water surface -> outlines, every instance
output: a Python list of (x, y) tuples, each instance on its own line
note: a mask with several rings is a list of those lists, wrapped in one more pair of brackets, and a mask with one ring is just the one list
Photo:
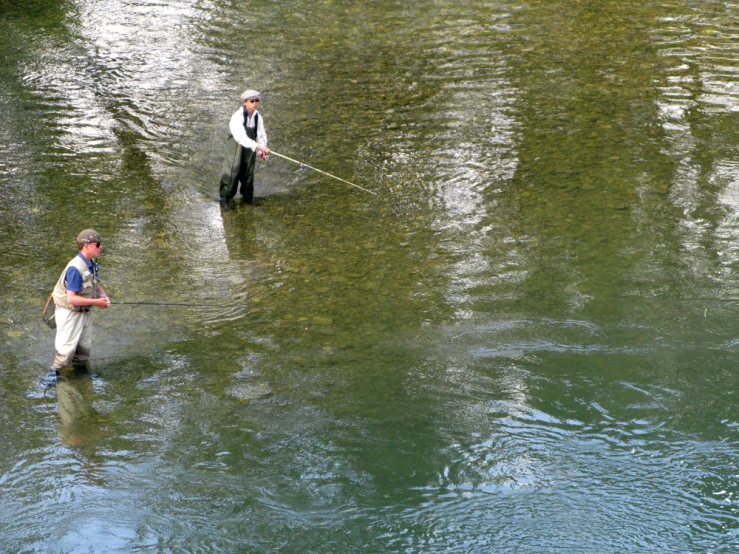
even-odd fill
[[(0, 210), (3, 300), (0, 310), (0, 550), (12, 552), (732, 552), (739, 546), (737, 454), (739, 261), (739, 55), (736, 5), (718, 2), (441, 2), (235, 2), (198, 0), (0, 1)], [(106, 237), (101, 264), (105, 287), (114, 300), (195, 303), (200, 307), (117, 306), (95, 313), (95, 343), (90, 373), (69, 373), (47, 388), (54, 335), (38, 320), (44, 301), (74, 249), (74, 236), (88, 226)], [(227, 123), (243, 88), (259, 89), (271, 148), (376, 191), (371, 195), (274, 157), (257, 169), (258, 206), (219, 210), (216, 187)]]

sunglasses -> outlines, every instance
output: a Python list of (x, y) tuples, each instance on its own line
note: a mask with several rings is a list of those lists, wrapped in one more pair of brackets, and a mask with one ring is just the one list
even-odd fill
[(260, 101), (260, 99), (256, 98), (258, 99), (250, 99), (246, 100), (246, 102), (257, 103), (261, 102)]
[(100, 248), (101, 247), (101, 243), (99, 242), (95, 243), (94, 243), (97, 248)]

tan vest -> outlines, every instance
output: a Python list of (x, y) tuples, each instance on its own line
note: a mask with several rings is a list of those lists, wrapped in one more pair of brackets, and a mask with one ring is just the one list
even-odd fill
[(87, 298), (97, 298), (97, 291), (99, 284), (99, 279), (92, 273), (84, 260), (78, 254), (67, 264), (53, 290), (53, 296), (55, 305), (74, 311), (89, 311), (89, 306), (80, 307), (69, 304), (66, 300), (66, 272), (71, 267), (75, 267), (80, 273), (82, 277), (82, 286), (77, 295)]

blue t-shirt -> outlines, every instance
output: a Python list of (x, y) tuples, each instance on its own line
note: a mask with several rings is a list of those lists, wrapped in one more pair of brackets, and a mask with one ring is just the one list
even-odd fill
[[(69, 267), (65, 275), (66, 283), (66, 290), (79, 293), (82, 287), (82, 277), (79, 271), (74, 267)], [(91, 273), (96, 274), (95, 262), (86, 259), (81, 253), (77, 255), (82, 258), (86, 263)]]

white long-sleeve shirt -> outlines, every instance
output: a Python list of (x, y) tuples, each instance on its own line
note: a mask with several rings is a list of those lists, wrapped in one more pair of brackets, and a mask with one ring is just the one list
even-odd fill
[[(236, 141), (244, 147), (255, 151), (257, 144), (267, 147), (267, 137), (261, 113), (258, 119), (257, 136), (256, 142), (247, 136), (243, 123), (244, 119), (245, 109), (242, 107), (237, 110), (231, 118), (229, 125), (230, 131)], [(248, 118), (247, 127), (254, 128), (254, 118), (259, 113), (256, 109), (254, 114)]]

